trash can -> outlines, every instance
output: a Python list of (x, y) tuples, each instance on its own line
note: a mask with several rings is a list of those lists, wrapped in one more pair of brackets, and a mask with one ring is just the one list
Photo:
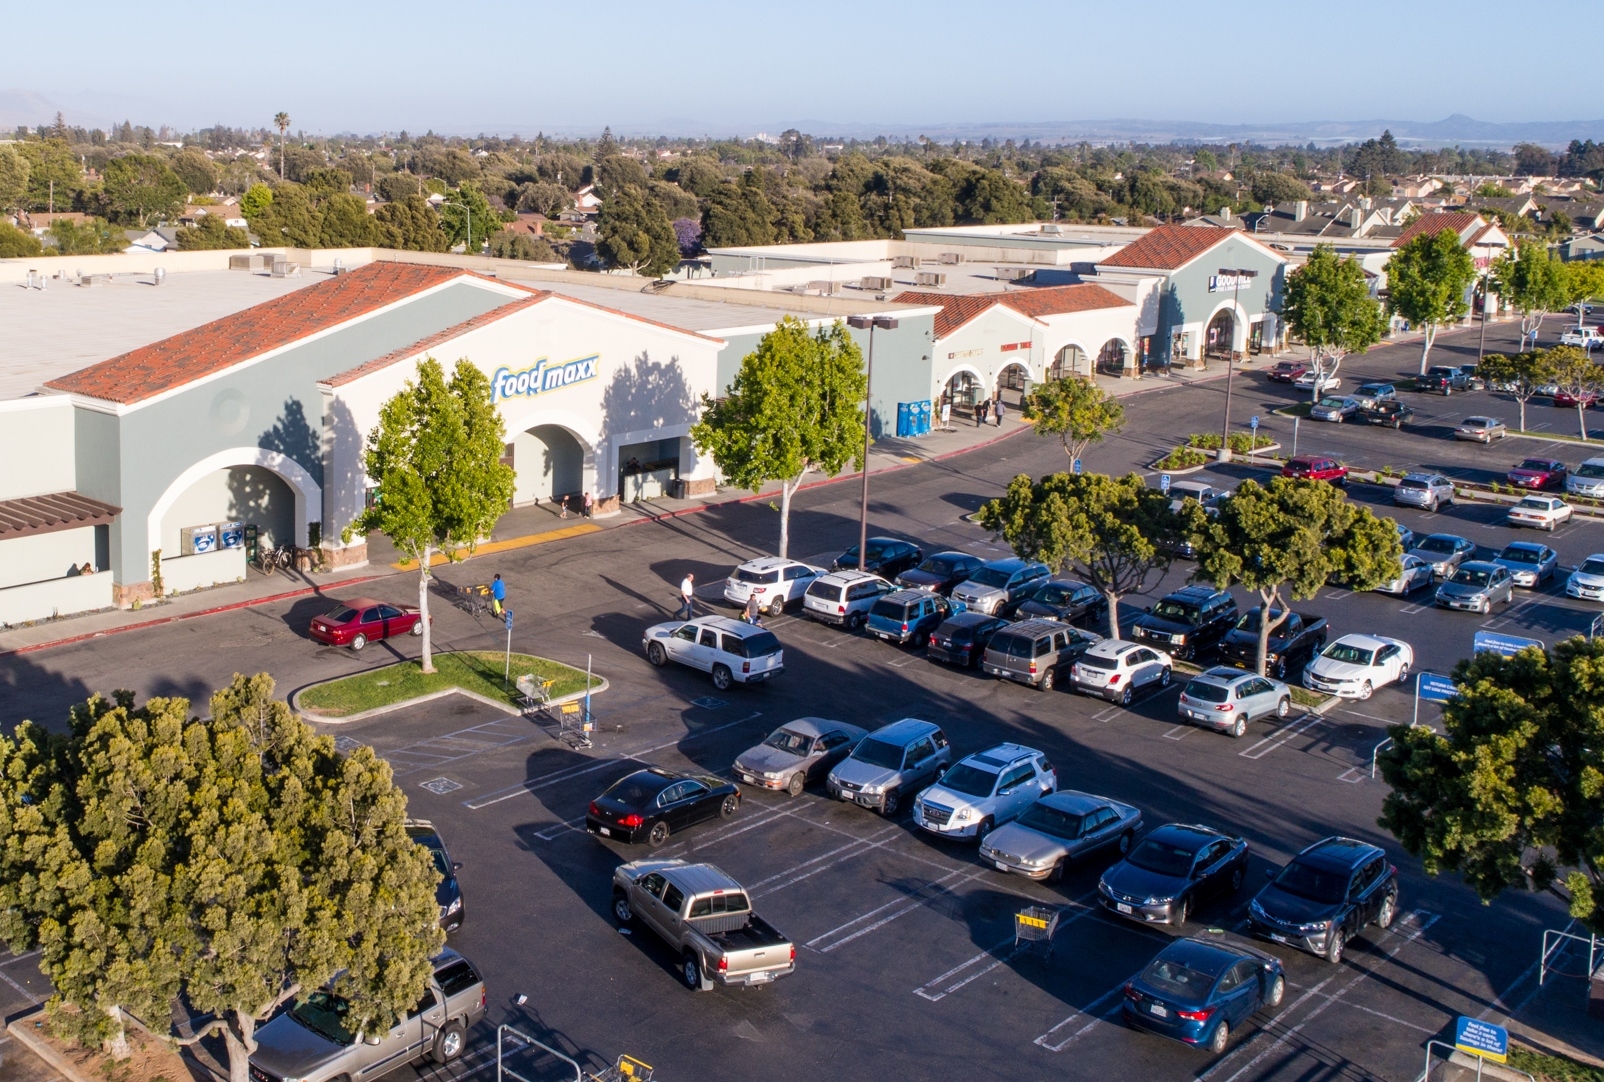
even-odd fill
[(669, 489), (669, 496), (674, 499), (684, 499), (688, 497), (688, 482), (682, 478), (676, 477), (670, 480)]

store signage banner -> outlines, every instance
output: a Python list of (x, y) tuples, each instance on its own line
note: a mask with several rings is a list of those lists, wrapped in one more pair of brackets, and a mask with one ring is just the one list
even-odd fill
[(492, 379), (492, 402), (500, 401), (514, 397), (532, 396), (596, 378), (599, 354), (566, 362), (553, 363), (543, 358), (530, 368), (514, 371), (504, 367), (497, 370)]
[(1209, 279), (1208, 291), (1212, 293), (1221, 292), (1232, 292), (1238, 289), (1251, 289), (1253, 279), (1246, 276), (1232, 275), (1212, 275)]

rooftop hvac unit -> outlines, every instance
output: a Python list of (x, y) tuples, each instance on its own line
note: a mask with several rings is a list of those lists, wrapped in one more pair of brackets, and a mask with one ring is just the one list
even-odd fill
[(840, 293), (842, 289), (842, 283), (836, 281), (820, 280), (808, 281), (803, 292), (812, 293), (816, 292), (822, 295), (835, 295)]
[(1048, 223), (1043, 225), (1040, 230), (1041, 234), (1046, 235), (1062, 235), (1061, 227), (1056, 223)]
[(892, 259), (893, 265), (893, 269), (913, 269), (917, 263), (913, 256), (897, 256)]
[(964, 257), (962, 253), (954, 252), (945, 252), (940, 254), (940, 262), (945, 265), (956, 265), (964, 262)]
[(1033, 276), (1035, 272), (1033, 268), (1020, 266), (1009, 266), (1005, 267), (999, 266), (996, 270), (996, 278), (1003, 281), (1016, 282), (1025, 280)]
[(890, 277), (874, 276), (865, 276), (860, 281), (860, 288), (867, 290), (883, 291), (892, 289), (895, 284), (894, 279)]
[(941, 287), (945, 285), (947, 277), (945, 273), (929, 271), (919, 271), (916, 275), (916, 281), (919, 286)]

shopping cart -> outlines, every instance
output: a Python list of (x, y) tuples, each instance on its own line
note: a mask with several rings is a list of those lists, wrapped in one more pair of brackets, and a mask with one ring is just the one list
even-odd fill
[(621, 1054), (615, 1064), (589, 1076), (591, 1082), (652, 1082), (653, 1067), (633, 1057)]
[(1051, 959), (1053, 950), (1052, 939), (1058, 925), (1061, 913), (1060, 909), (1037, 906), (1029, 906), (1015, 913), (1015, 946), (1016, 952), (1022, 945), (1028, 950), (1043, 950), (1047, 958)]
[(587, 698), (583, 700), (564, 703), (559, 709), (559, 739), (569, 742), (576, 748), (587, 749), (593, 747), (591, 734), (594, 730), (594, 717), (590, 711)]
[(525, 713), (536, 712), (549, 702), (551, 689), (555, 683), (555, 679), (541, 679), (532, 674), (519, 675), (515, 682), (519, 704)]

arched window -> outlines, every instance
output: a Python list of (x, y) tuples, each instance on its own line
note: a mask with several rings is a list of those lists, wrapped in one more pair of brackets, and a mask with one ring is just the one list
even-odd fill
[(1097, 372), (1104, 374), (1117, 376), (1123, 374), (1125, 368), (1126, 352), (1124, 344), (1118, 339), (1111, 339), (1103, 345), (1099, 353), (1097, 361)]
[(1092, 374), (1084, 351), (1075, 345), (1067, 345), (1058, 351), (1049, 369), (1048, 379), (1060, 379), (1074, 375), (1084, 376)]
[(1227, 358), (1233, 349), (1234, 331), (1234, 315), (1229, 308), (1220, 311), (1212, 318), (1206, 330), (1205, 345), (1206, 357)]

